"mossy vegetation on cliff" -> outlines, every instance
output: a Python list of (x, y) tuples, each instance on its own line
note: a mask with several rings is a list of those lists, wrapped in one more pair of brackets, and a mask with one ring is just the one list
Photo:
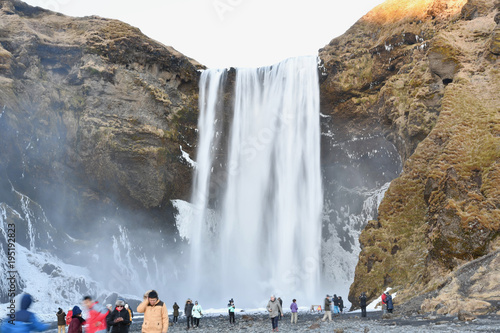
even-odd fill
[[(405, 162), (403, 174), (392, 182), (379, 209), (378, 219), (368, 223), (360, 238), (361, 252), (348, 299), (356, 306), (358, 294), (365, 291), (371, 299), (378, 297), (386, 287), (391, 287), (398, 292), (396, 303), (400, 304), (427, 293), (434, 292), (434, 296), (452, 280), (445, 278), (467, 262), (484, 256), (498, 248), (500, 225), (500, 132), (498, 56), (490, 50), (498, 28), (495, 16), (500, 5), (491, 0), (449, 1), (421, 1), (408, 2), (388, 1), (364, 17), (344, 35), (334, 40), (319, 52), (329, 77), (322, 83), (322, 113), (375, 127), (395, 144)], [(464, 302), (488, 303), (487, 311), (497, 311), (493, 305), (500, 300), (476, 293), (472, 295), (460, 294)], [(369, 45), (370, 57), (355, 49)], [(439, 307), (439, 302), (427, 303), (426, 310), (430, 309), (429, 304)], [(457, 308), (446, 307), (452, 314)]]

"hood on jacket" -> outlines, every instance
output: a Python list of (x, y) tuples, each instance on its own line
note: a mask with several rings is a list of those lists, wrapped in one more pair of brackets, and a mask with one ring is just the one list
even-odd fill
[(27, 310), (30, 306), (32, 302), (32, 298), (30, 294), (24, 294), (21, 301), (21, 310)]

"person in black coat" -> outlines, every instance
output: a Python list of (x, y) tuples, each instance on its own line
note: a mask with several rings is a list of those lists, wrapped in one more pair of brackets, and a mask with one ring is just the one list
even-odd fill
[[(112, 306), (111, 304), (107, 304), (106, 307), (108, 309), (108, 313), (106, 317), (106, 324), (107, 322), (107, 321), (113, 310)], [(106, 325), (106, 329), (107, 333), (109, 333), (111, 328), (111, 326), (110, 325)]]
[(333, 309), (334, 314), (336, 314), (340, 312), (339, 309), (339, 300), (336, 294), (334, 294), (333, 299), (334, 311)]
[(184, 313), (186, 317), (187, 321), (187, 326), (188, 330), (190, 327), (189, 325), (191, 321), (191, 326), (194, 327), (194, 319), (192, 315), (193, 304), (190, 298), (186, 302), (184, 310)]
[(125, 302), (122, 300), (117, 300), (115, 309), (106, 317), (108, 327), (112, 327), (110, 328), (111, 333), (128, 333), (130, 320), (130, 315), (127, 309), (125, 309)]
[(338, 301), (340, 314), (341, 313), (342, 315), (344, 306), (343, 300), (341, 296), (338, 296)]
[[(281, 308), (282, 308), (283, 301), (279, 296), (277, 300), (279, 301)], [(278, 320), (281, 320), (282, 315), (280, 310), (279, 313)]]
[(361, 310), (361, 317), (366, 317), (366, 313), (367, 299), (365, 292), (362, 292), (362, 293), (359, 297), (360, 306)]
[(386, 292), (387, 297), (386, 298), (387, 309), (388, 313), (393, 313), (393, 303), (392, 296), (388, 293), (390, 292)]

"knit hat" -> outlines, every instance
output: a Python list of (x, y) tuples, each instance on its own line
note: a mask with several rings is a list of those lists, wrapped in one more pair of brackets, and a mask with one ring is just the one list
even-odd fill
[(156, 291), (154, 290), (153, 290), (149, 293), (148, 298), (158, 298), (158, 295)]
[(75, 315), (75, 316), (80, 314), (82, 313), (81, 309), (77, 306), (74, 306), (72, 312), (73, 310), (73, 315)]

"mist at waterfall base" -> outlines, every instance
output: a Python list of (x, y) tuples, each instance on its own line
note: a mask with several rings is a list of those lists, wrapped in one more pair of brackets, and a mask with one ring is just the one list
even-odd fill
[[(132, 306), (136, 306), (145, 291), (152, 288), (161, 290), (163, 297), (168, 298), (164, 286), (168, 286), (176, 272), (169, 267), (176, 267), (178, 263), (173, 263), (171, 258), (160, 253), (167, 250), (168, 246), (161, 246), (162, 238), (160, 230), (149, 230), (138, 227), (131, 230), (126, 220), (104, 217), (99, 221), (93, 221), (88, 224), (94, 231), (93, 236), (80, 234), (78, 239), (71, 237), (60, 228), (53, 227), (42, 206), (13, 187), (8, 197), (2, 196), (0, 200), (0, 255), (2, 272), (15, 270), (15, 288), (5, 278), (0, 281), (2, 303), (9, 303), (8, 291), (13, 289), (16, 293), (27, 292), (35, 298), (32, 308), (44, 321), (53, 321), (55, 312), (59, 306), (65, 310), (80, 304), (83, 296), (89, 295), (105, 303), (113, 303), (118, 295), (127, 299)], [(7, 241), (6, 231), (15, 225), (16, 245), (14, 259), (8, 259), (5, 252)], [(3, 319), (8, 310), (6, 305), (0, 307), (0, 315)], [(12, 268), (7, 262), (12, 262)], [(21, 302), (16, 302), (17, 307)]]

